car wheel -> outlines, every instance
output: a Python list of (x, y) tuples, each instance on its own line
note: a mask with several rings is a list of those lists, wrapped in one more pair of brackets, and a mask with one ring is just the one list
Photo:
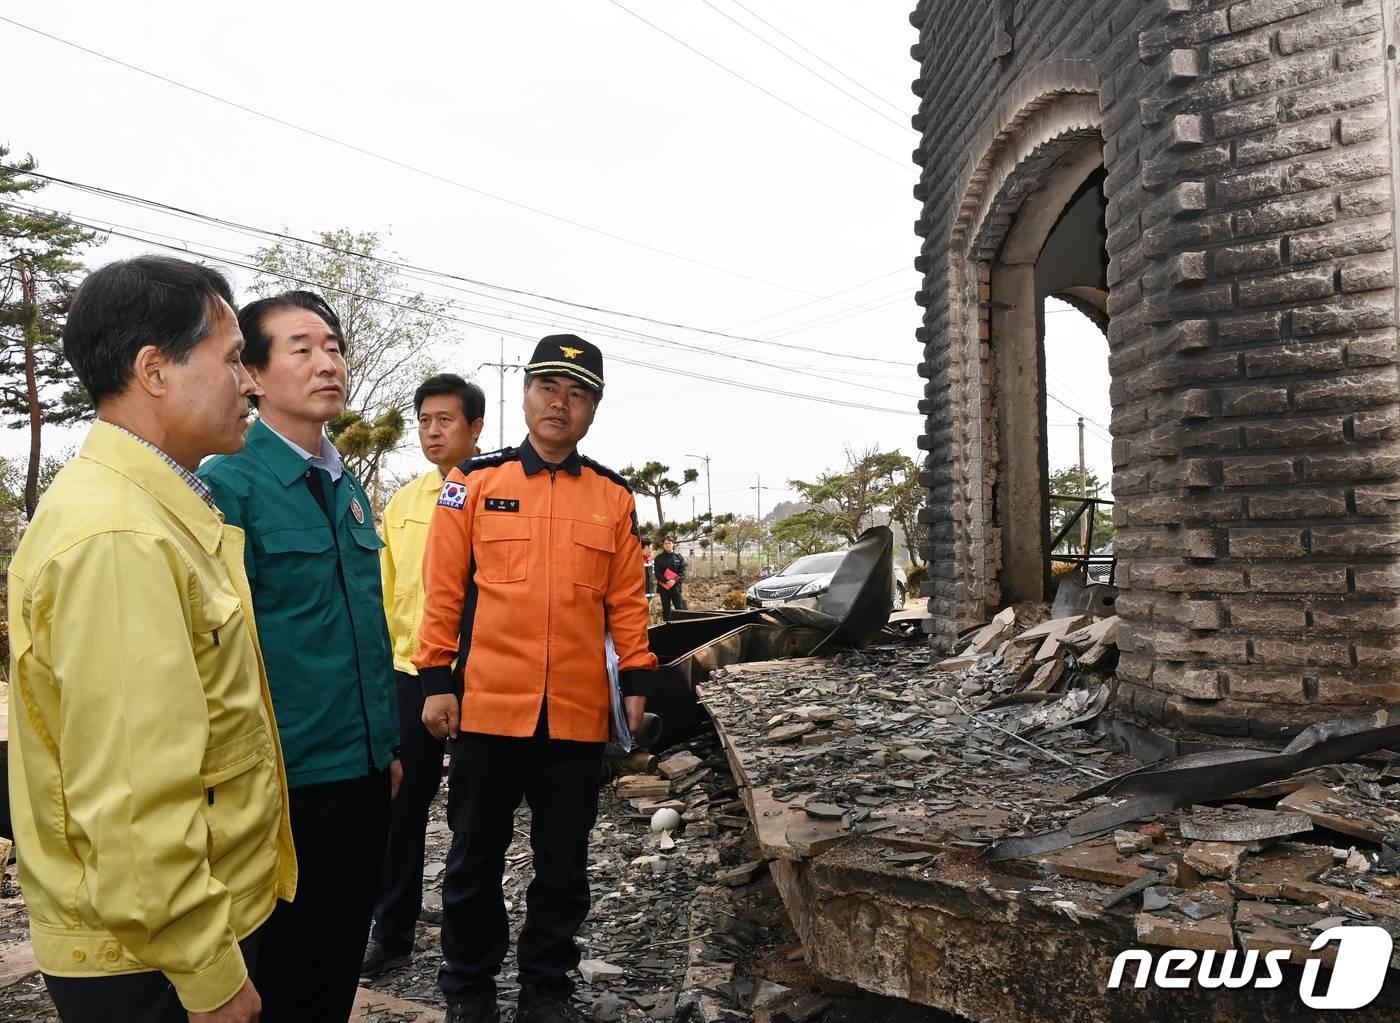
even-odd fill
[(906, 589), (904, 585), (896, 583), (896, 589), (895, 610), (903, 610), (906, 602)]

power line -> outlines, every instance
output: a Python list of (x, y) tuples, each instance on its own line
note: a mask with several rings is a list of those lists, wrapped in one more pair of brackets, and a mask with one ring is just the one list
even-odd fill
[(908, 170), (907, 163), (889, 156), (837, 128), (813, 114), (780, 96), (686, 42), (682, 39), (627, 7), (618, 0), (606, 0), (611, 4), (696, 55), (802, 116), (904, 171)]
[[(530, 343), (536, 340), (533, 336), (493, 325), (436, 311), (419, 309), (407, 304), (351, 291), (318, 281), (207, 253), (189, 244), (177, 245), (85, 222), (76, 218), (53, 215), (51, 219), (61, 219), (72, 224), (141, 243), (205, 259), (299, 284), (314, 286), (336, 294), (394, 308), (403, 309), (436, 319), (462, 324)], [(823, 396), (805, 394), (734, 379), (714, 376), (643, 361), (612, 355), (609, 360), (658, 372), (784, 397), (821, 402), (822, 404), (901, 415), (918, 415), (914, 412)], [(16, 204), (0, 203), (3, 207), (20, 208)]]
[(814, 52), (743, 4), (738, 0), (731, 0), (734, 5), (816, 60), (840, 76), (898, 113), (906, 113), (898, 106), (844, 72), (833, 64)]
[[(154, 200), (30, 170), (29, 176), (138, 207), (211, 224), (229, 230), (282, 241), (311, 246), (338, 254), (364, 259), (409, 274), (425, 274), (434, 278), (537, 299), (582, 310), (631, 319), (716, 337), (850, 360), (904, 366), (903, 362), (862, 355), (822, 350), (766, 339), (709, 330), (701, 327), (668, 321), (640, 314), (577, 302), (540, 293), (479, 280), (446, 271), (419, 266), (408, 262), (345, 249), (320, 241), (202, 213)], [(852, 311), (864, 310), (865, 306), (843, 303)], [(453, 288), (484, 297), (468, 288)]]
[(908, 120), (901, 121), (887, 114), (833, 81), (778, 46), (709, 0), (699, 1), (789, 61), (837, 91), (888, 122), (905, 131), (912, 131), (912, 127)]
[(811, 292), (763, 279), (639, 241), (509, 198), (304, 126), (286, 119), (226, 98), (34, 27), (0, 14), (0, 21), (62, 45), (179, 89), (344, 149), (506, 205), (625, 244), (730, 276), (782, 290), (813, 297)]

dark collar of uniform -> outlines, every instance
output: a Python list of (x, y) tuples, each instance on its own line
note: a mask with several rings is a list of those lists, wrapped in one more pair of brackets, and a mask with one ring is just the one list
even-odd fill
[(559, 465), (553, 465), (543, 460), (535, 450), (527, 436), (518, 449), (523, 471), (528, 477), (547, 470), (562, 470), (576, 477), (581, 475), (582, 461), (576, 449)]

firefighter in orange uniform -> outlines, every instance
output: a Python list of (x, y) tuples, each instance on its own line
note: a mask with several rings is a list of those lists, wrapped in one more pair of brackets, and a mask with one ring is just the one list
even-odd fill
[(571, 334), (543, 338), (526, 368), (524, 410), (529, 437), (519, 446), (469, 459), (447, 474), (433, 518), (424, 565), (425, 599), (419, 650), (413, 657), (425, 695), (423, 722), (432, 734), (453, 738), (448, 810), (453, 839), (444, 875), (441, 985), (449, 1005), (448, 1023), (496, 1023), (495, 981), (510, 940), (501, 882), (516, 809), (523, 798), (530, 806), (534, 873), (517, 954), (521, 987), (518, 1023), (577, 1023), (588, 1018), (572, 1004), (569, 974), (581, 958), (573, 938), (589, 910), (588, 839), (597, 813), (597, 782), (609, 730), (610, 698), (604, 646), (609, 633), (617, 650), (626, 716), (634, 732), (641, 724), (650, 676), (657, 666), (647, 638), (648, 611), (633, 495), (621, 477), (576, 452), (596, 413), (603, 391), (603, 359), (596, 346)]

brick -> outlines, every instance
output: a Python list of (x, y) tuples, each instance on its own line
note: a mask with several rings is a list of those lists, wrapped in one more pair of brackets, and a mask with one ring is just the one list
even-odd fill
[(1358, 566), (1352, 570), (1357, 594), (1382, 595), (1400, 594), (1400, 574), (1393, 565), (1382, 565), (1380, 566)]
[(1392, 485), (1383, 486), (1359, 486), (1354, 489), (1354, 496), (1356, 515), (1364, 517), (1392, 517), (1400, 513), (1400, 486)]
[(1201, 74), (1201, 66), (1197, 51), (1193, 49), (1173, 49), (1167, 54), (1166, 69), (1168, 82), (1174, 84), (1186, 82), (1196, 79)]
[(1214, 179), (1213, 185), (1213, 196), (1215, 205), (1231, 205), (1273, 197), (1282, 194), (1284, 187), (1280, 174), (1276, 169), (1250, 171), (1242, 174)]
[(1341, 289), (1345, 293), (1354, 293), (1373, 290), (1388, 290), (1393, 288), (1395, 280), (1393, 258), (1373, 258), (1343, 265), (1340, 272)]
[(1247, 643), (1243, 638), (1215, 635), (1199, 636), (1173, 631), (1159, 630), (1152, 645), (1155, 654), (1160, 660), (1175, 661), (1206, 661), (1218, 664), (1246, 664), (1249, 659)]
[(1231, 146), (1227, 143), (1205, 146), (1190, 152), (1167, 153), (1144, 161), (1141, 170), (1142, 183), (1145, 188), (1155, 191), (1177, 180), (1194, 178), (1228, 169), (1231, 163)]
[(1302, 411), (1336, 408), (1351, 410), (1363, 405), (1377, 405), (1394, 403), (1400, 385), (1393, 368), (1382, 367), (1368, 372), (1352, 373), (1317, 381), (1304, 381), (1295, 385), (1293, 394), (1296, 408)]
[(1321, 677), (1317, 681), (1316, 703), (1321, 704), (1361, 704), (1373, 706), (1380, 704), (1400, 702), (1400, 696), (1396, 695), (1397, 685), (1383, 681), (1341, 676), (1331, 678)]
[(1250, 659), (1251, 663), (1273, 666), (1312, 666), (1335, 667), (1351, 666), (1351, 654), (1349, 645), (1345, 642), (1331, 642), (1278, 638), (1258, 638), (1253, 643), (1253, 654)]
[(1306, 553), (1301, 529), (1291, 528), (1260, 529), (1256, 528), (1241, 528), (1229, 530), (1229, 556), (1234, 559), (1285, 558), (1299, 557)]
[(1289, 166), (1285, 173), (1284, 190), (1290, 194), (1325, 188), (1330, 188), (1367, 180), (1385, 178), (1390, 174), (1389, 155), (1384, 149), (1356, 149), (1348, 148), (1311, 160), (1299, 162)]
[(1222, 551), (1221, 534), (1215, 530), (1205, 529), (1191, 529), (1182, 531), (1179, 537), (1180, 550), (1187, 558), (1212, 559), (1219, 557)]
[(1395, 326), (1395, 311), (1393, 301), (1389, 296), (1381, 295), (1371, 298), (1364, 294), (1357, 296), (1349, 296), (1334, 303), (1295, 309), (1292, 315), (1293, 333), (1299, 336), (1310, 336), (1351, 333)]
[(1175, 525), (1201, 522), (1211, 524), (1239, 519), (1241, 512), (1241, 500), (1237, 497), (1228, 495), (1199, 498), (1168, 496), (1138, 498), (1122, 504), (1128, 523), (1135, 526), (1152, 525)]
[(1288, 485), (1295, 481), (1296, 475), (1292, 458), (1277, 456), (1225, 459), (1220, 462), (1224, 486), (1234, 486)]
[(1358, 413), (1351, 418), (1353, 439), (1359, 442), (1374, 440), (1390, 440), (1400, 437), (1400, 408), (1392, 406), (1384, 409)]
[(1205, 142), (1205, 129), (1203, 117), (1193, 114), (1179, 114), (1172, 117), (1166, 135), (1168, 147), (1176, 149), (1197, 147)]
[(1381, 20), (1377, 15), (1366, 14), (1359, 17), (1351, 14), (1311, 20), (1297, 27), (1280, 29), (1276, 37), (1280, 53), (1291, 54), (1302, 50), (1319, 49), (1355, 36), (1381, 32), (1382, 27)]
[(1379, 447), (1365, 453), (1353, 454), (1310, 454), (1303, 460), (1303, 479), (1312, 482), (1325, 482), (1330, 481), (1349, 482), (1376, 479), (1394, 478), (1400, 475), (1400, 454), (1387, 454), (1386, 449)]
[(1176, 185), (1154, 202), (1149, 205), (1142, 218), (1144, 226), (1150, 227), (1165, 220), (1205, 210), (1208, 204), (1206, 186), (1203, 181), (1185, 181)]
[(1132, 587), (1141, 589), (1180, 592), (1209, 591), (1223, 593), (1239, 593), (1247, 590), (1243, 566), (1188, 565), (1152, 563), (1133, 564)]
[(1213, 255), (1213, 267), (1217, 274), (1232, 275), (1263, 270), (1275, 269), (1283, 266), (1281, 239), (1268, 239), (1261, 241), (1230, 246), (1215, 251)]
[(1323, 298), (1335, 292), (1334, 274), (1330, 266), (1291, 272), (1271, 277), (1259, 278), (1244, 281), (1239, 284), (1239, 302), (1245, 306), (1291, 304)]
[(1400, 632), (1400, 604), (1394, 601), (1355, 600), (1314, 603), (1311, 611), (1312, 627), (1315, 631), (1329, 633)]
[(1275, 633), (1298, 633), (1307, 627), (1307, 609), (1301, 601), (1291, 602), (1236, 599), (1231, 602), (1231, 617), (1234, 623), (1245, 626), (1252, 632)]
[(1232, 309), (1234, 302), (1233, 287), (1228, 282), (1183, 289), (1172, 294), (1168, 300), (1167, 307), (1172, 318), (1222, 312)]
[(1230, 388), (1220, 391), (1221, 411), (1222, 416), (1246, 416), (1281, 413), (1286, 412), (1289, 406), (1288, 390), (1281, 388), (1262, 387), (1256, 385), (1248, 387)]
[(1239, 139), (1234, 143), (1236, 162), (1240, 167), (1292, 158), (1327, 149), (1332, 145), (1332, 131), (1330, 123), (1315, 122), (1289, 127), (1257, 138)]
[(1292, 342), (1277, 347), (1250, 351), (1245, 356), (1246, 375), (1252, 378), (1340, 370), (1345, 366), (1345, 354), (1344, 343), (1339, 340), (1316, 342)]
[(1229, 7), (1228, 18), (1230, 31), (1237, 33), (1277, 22), (1328, 6), (1331, 0), (1247, 0)]
[(1153, 291), (1170, 288), (1185, 283), (1201, 282), (1207, 277), (1206, 258), (1205, 252), (1185, 252), (1176, 254), (1162, 261), (1158, 268), (1147, 275), (1144, 281), (1145, 288)]
[(1344, 418), (1340, 415), (1331, 417), (1304, 417), (1290, 416), (1246, 427), (1246, 444), (1251, 449), (1284, 448), (1338, 444), (1345, 440)]
[(1361, 222), (1352, 221), (1319, 230), (1303, 232), (1293, 235), (1289, 241), (1291, 261), (1295, 264), (1315, 262), (1390, 250), (1393, 230), (1389, 223), (1374, 220)]
[(1372, 184), (1344, 191), (1338, 197), (1338, 206), (1343, 217), (1364, 217), (1391, 212), (1394, 205), (1392, 193), (1388, 185)]
[(1242, 99), (1267, 93), (1275, 93), (1316, 82), (1332, 72), (1331, 55), (1327, 53), (1307, 53), (1294, 57), (1283, 57), (1230, 73), (1228, 77), (1234, 98)]
[(1265, 593), (1344, 593), (1347, 589), (1347, 568), (1340, 566), (1310, 564), (1269, 566), (1254, 565), (1249, 568), (1249, 584), (1253, 590)]
[(1278, 339), (1281, 335), (1282, 315), (1278, 312), (1263, 312), (1221, 319), (1217, 321), (1217, 337), (1221, 344), (1234, 344)]
[(1347, 114), (1340, 118), (1339, 127), (1339, 138), (1343, 145), (1359, 144), (1383, 138), (1387, 128), (1387, 118), (1383, 115), (1357, 114)]
[[(1210, 461), (1201, 459), (1184, 459), (1159, 465), (1152, 476), (1152, 490), (1158, 490), (1210, 486), (1214, 484)], [(1213, 552), (1209, 555), (1199, 555), (1189, 554), (1186, 556), (1214, 556)]]
[(1232, 671), (1223, 675), (1229, 695), (1240, 699), (1270, 702), (1277, 701), (1301, 702), (1304, 697), (1303, 679), (1295, 673), (1277, 673)]
[(1312, 531), (1312, 549), (1315, 554), (1330, 556), (1357, 557), (1362, 556), (1392, 556), (1400, 553), (1400, 526), (1386, 526), (1351, 525), (1344, 527), (1315, 527)]
[(1227, 70), (1267, 60), (1271, 55), (1270, 41), (1267, 35), (1256, 35), (1212, 45), (1208, 51), (1209, 67), (1211, 71)]
[(1230, 214), (1219, 214), (1191, 220), (1166, 221), (1143, 232), (1143, 251), (1146, 256), (1156, 258), (1167, 255), (1174, 250), (1218, 243), (1231, 240), (1232, 223)]
[(1173, 680), (1172, 690), (1182, 696), (1200, 700), (1213, 700), (1222, 698), (1226, 690), (1221, 674), (1218, 670), (1207, 668), (1188, 668)]
[(1234, 234), (1240, 238), (1262, 235), (1275, 235), (1330, 223), (1338, 218), (1331, 196), (1321, 195), (1276, 200), (1264, 203), (1252, 209), (1242, 210), (1233, 214)]
[(1344, 111), (1370, 104), (1379, 104), (1385, 100), (1384, 82), (1380, 76), (1362, 73), (1349, 78), (1332, 76), (1321, 83), (1307, 86), (1284, 95), (1280, 101), (1283, 117), (1292, 120), (1301, 120)]
[(1252, 101), (1214, 112), (1211, 118), (1211, 126), (1216, 139), (1223, 139), (1238, 135), (1255, 133), (1273, 127), (1281, 120), (1279, 101), (1276, 97), (1271, 96), (1265, 99)]
[(1348, 513), (1346, 497), (1342, 494), (1321, 492), (1311, 488), (1306, 491), (1299, 491), (1286, 494), (1251, 494), (1247, 501), (1247, 515), (1250, 520), (1307, 520), (1345, 517)]

